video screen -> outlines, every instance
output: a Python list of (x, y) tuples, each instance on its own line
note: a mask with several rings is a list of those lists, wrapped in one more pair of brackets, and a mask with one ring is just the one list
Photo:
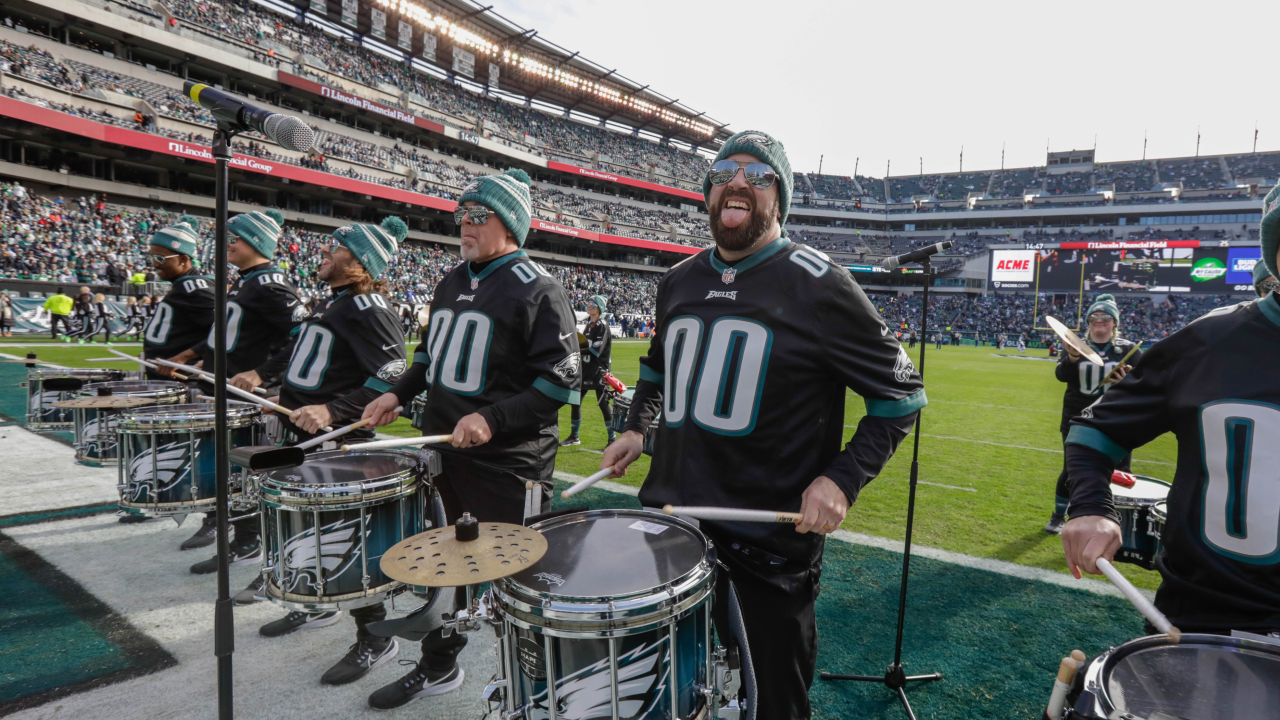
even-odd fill
[[(1237, 279), (1246, 275), (1245, 268), (1251, 269), (1250, 259), (1258, 256), (1257, 248), (1127, 248), (1123, 249), (1043, 249), (1031, 251), (993, 251), (990, 277), (994, 290), (1035, 289), (1045, 292), (1226, 292), (1239, 289)], [(1015, 278), (1006, 268), (1027, 266), (1013, 261), (1020, 253), (1034, 253), (1034, 266)]]

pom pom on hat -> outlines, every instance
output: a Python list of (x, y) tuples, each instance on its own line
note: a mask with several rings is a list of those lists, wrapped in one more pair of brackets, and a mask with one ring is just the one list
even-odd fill
[(198, 218), (188, 214), (184, 214), (179, 218), (178, 224), (184, 224), (188, 226), (193, 230), (199, 232), (200, 227)]
[(528, 186), (531, 186), (531, 178), (523, 169), (517, 168), (512, 168), (505, 171), (503, 174), (519, 181)]
[(283, 227), (284, 221), (284, 217), (282, 213), (275, 209), (267, 209), (261, 212), (275, 221), (277, 225)]
[(389, 216), (381, 222), (381, 227), (394, 237), (397, 242), (401, 242), (407, 237), (408, 231), (408, 226), (401, 218), (394, 216)]

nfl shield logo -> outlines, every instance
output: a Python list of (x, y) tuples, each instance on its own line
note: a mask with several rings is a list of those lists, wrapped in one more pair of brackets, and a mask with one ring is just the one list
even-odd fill
[(734, 282), (736, 273), (736, 268), (726, 268), (722, 274), (722, 282), (726, 284), (730, 284)]
[(478, 279), (473, 278), (471, 281), (471, 289), (475, 291), (478, 287)]

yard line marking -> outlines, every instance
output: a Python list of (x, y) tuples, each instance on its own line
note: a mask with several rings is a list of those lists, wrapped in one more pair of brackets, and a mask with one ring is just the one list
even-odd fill
[[(921, 433), (921, 437), (926, 437), (959, 441), (990, 445), (1009, 448), (1061, 454), (1065, 451), (1059, 449), (1049, 449), (993, 442), (961, 437), (929, 434)], [(1132, 462), (1139, 462), (1172, 467), (1176, 467), (1176, 463), (1172, 463), (1160, 461), (1156, 461), (1133, 458)], [(856, 428), (857, 426), (845, 424), (844, 427), (849, 428)]]
[[(913, 544), (912, 555), (947, 563), (1027, 580), (1036, 581), (1095, 594), (1122, 598), (1123, 594), (1108, 582), (1089, 578), (1077, 580), (1068, 574), (1009, 562), (979, 557)], [(829, 538), (851, 544), (873, 547), (897, 553), (903, 553), (904, 542), (840, 529), (830, 534)], [(631, 496), (638, 496), (638, 488), (606, 480), (598, 482), (594, 488)], [(570, 483), (581, 481), (585, 477), (556, 470), (554, 474), (555, 479)], [(1150, 599), (1154, 599), (1154, 592), (1145, 589), (1140, 591)]]
[(930, 398), (929, 400), (930, 404), (934, 403), (955, 404), (971, 406), (1005, 409), (1052, 414), (1060, 414), (1060, 411), (1054, 410), (1045, 410), (1012, 406), (995, 405), (971, 403)]

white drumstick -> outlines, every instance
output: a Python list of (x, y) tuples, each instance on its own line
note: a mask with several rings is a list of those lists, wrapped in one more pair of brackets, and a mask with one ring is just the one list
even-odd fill
[[(122, 359), (129, 360), (138, 363), (144, 367), (155, 369), (159, 368), (156, 364), (149, 362), (137, 357), (127, 355), (127, 354), (114, 350), (108, 350), (117, 355)], [(190, 378), (174, 371), (173, 376), (181, 380), (187, 380)]]
[(1046, 713), (1050, 720), (1060, 720), (1066, 703), (1066, 698), (1069, 692), (1077, 670), (1078, 663), (1074, 658), (1066, 657), (1061, 660), (1060, 667), (1054, 683)]
[(1102, 572), (1122, 593), (1141, 614), (1160, 632), (1168, 634), (1176, 644), (1180, 641), (1181, 631), (1172, 625), (1166, 616), (1162, 613), (1144, 596), (1106, 559), (1101, 557), (1096, 560), (1096, 565)]
[[(371, 422), (373, 418), (367, 418), (350, 424), (296, 445), (295, 447), (304, 450), (320, 445), (328, 441), (346, 434), (352, 431), (366, 426)], [(395, 411), (398, 415), (404, 408), (398, 406)]]
[(798, 523), (802, 518), (801, 513), (742, 509), (734, 508), (686, 506), (677, 506), (667, 505), (663, 507), (663, 512), (668, 515), (684, 515), (698, 519), (728, 521), (756, 522)]
[(375, 441), (341, 446), (342, 451), (404, 447), (430, 444), (451, 443), (453, 438), (452, 434), (425, 436), (414, 438), (401, 438), (389, 440)]
[(590, 487), (599, 481), (608, 478), (613, 472), (613, 468), (606, 468), (576, 483), (561, 493), (562, 499), (566, 499)]
[[(161, 365), (183, 370), (206, 379), (210, 382), (214, 382), (214, 377), (213, 375), (198, 368), (177, 363), (162, 359), (157, 358), (155, 362)], [(249, 397), (249, 393), (228, 383), (227, 385), (229, 390), (234, 393), (247, 398), (252, 401), (256, 401), (253, 397)], [(260, 387), (254, 387), (253, 393), (263, 396), (267, 395), (267, 391)]]

